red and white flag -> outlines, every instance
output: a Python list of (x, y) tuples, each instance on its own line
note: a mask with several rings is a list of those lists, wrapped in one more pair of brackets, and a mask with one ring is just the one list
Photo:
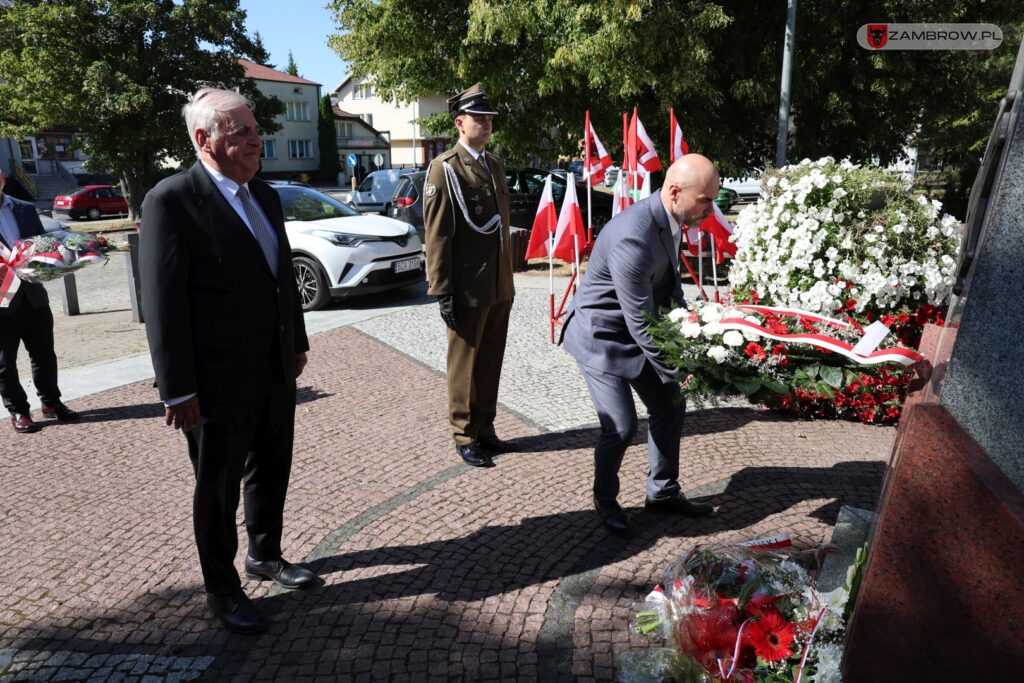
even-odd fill
[(586, 244), (586, 232), (576, 192), (575, 180), (572, 173), (566, 173), (566, 192), (559, 215), (554, 239), (553, 256), (567, 263), (576, 263), (578, 250)]
[(636, 106), (630, 124), (627, 144), (631, 170), (637, 171), (641, 166), (648, 172), (658, 171), (663, 168), (653, 144), (638, 116)]
[(650, 196), (651, 194), (651, 174), (645, 172), (637, 200), (640, 201)]
[(622, 168), (619, 173), (613, 191), (612, 217), (623, 211), (633, 203), (625, 183), (626, 169)]
[(527, 260), (535, 258), (546, 258), (549, 254), (549, 247), (557, 222), (557, 218), (552, 189), (552, 179), (549, 174), (546, 179), (531, 232), (530, 239), (525, 256)]
[(709, 216), (697, 227), (688, 227), (687, 232), (687, 239), (689, 251), (694, 256), (698, 255), (698, 232), (703, 233), (706, 239), (713, 239), (716, 252), (716, 263), (722, 263), (726, 256), (735, 257), (737, 246), (729, 240), (734, 230), (731, 223), (720, 210), (717, 205), (713, 205), (713, 213)]
[(601, 142), (592, 126), (588, 109), (585, 119), (585, 152), (584, 177), (592, 187), (604, 181), (605, 170), (613, 164), (610, 156)]
[(670, 107), (670, 164), (674, 162), (682, 156), (689, 153), (688, 145), (683, 134), (683, 131), (674, 113), (674, 109)]

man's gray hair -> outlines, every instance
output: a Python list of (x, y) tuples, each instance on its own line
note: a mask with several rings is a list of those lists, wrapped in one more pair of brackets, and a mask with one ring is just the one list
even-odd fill
[(205, 87), (198, 90), (183, 107), (182, 112), (190, 138), (198, 153), (199, 147), (195, 138), (195, 131), (200, 128), (206, 131), (211, 138), (217, 139), (220, 132), (220, 113), (229, 111), (245, 105), (251, 110), (255, 109), (253, 102), (243, 96), (236, 91), (210, 87)]

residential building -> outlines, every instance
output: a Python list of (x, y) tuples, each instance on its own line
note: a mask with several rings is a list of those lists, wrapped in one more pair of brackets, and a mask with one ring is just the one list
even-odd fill
[(391, 168), (392, 151), (390, 143), (384, 135), (366, 122), (362, 117), (341, 109), (334, 104), (335, 128), (338, 154), (341, 161), (342, 170), (337, 182), (347, 187), (361, 166), (365, 174), (377, 168)]
[[(355, 115), (385, 136), (390, 142), (392, 167), (397, 168), (415, 167), (424, 168), (432, 158), (446, 149), (451, 140), (447, 137), (425, 137), (415, 119), (432, 114), (447, 112), (447, 99), (440, 95), (424, 96), (411, 103), (400, 104), (380, 98), (369, 79), (357, 80), (350, 76), (332, 91), (332, 101), (342, 110)], [(367, 171), (376, 170), (376, 165), (366, 166)]]
[(276, 132), (264, 135), (260, 176), (270, 178), (294, 178), (304, 174), (312, 175), (319, 171), (320, 153), (318, 142), (318, 113), (321, 84), (240, 58), (239, 63), (244, 67), (246, 76), (253, 80), (262, 94), (279, 98), (285, 105), (286, 111), (274, 120), (282, 126)]

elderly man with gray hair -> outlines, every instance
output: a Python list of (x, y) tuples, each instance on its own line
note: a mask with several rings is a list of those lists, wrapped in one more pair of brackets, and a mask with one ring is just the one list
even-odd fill
[(285, 588), (305, 588), (315, 581), (313, 572), (282, 559), (283, 512), (292, 459), (296, 382), (305, 365), (308, 345), (279, 197), (271, 187), (254, 177), (259, 167), (262, 142), (250, 102), (234, 91), (203, 87), (186, 103), (182, 114), (199, 159), (193, 167), (161, 182), (145, 197), (139, 248), (143, 307), (152, 360), (168, 426), (183, 431), (196, 480), (193, 499), (194, 532), (209, 607), (227, 629), (254, 634), (266, 630), (266, 623), (243, 591), (234, 563), (238, 545), (236, 514), (242, 485), (248, 546), (245, 568), (248, 578), (273, 580)]

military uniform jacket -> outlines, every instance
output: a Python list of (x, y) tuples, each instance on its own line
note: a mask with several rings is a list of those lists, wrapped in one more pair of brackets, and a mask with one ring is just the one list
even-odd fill
[[(461, 143), (434, 159), (428, 168), (424, 188), (425, 245), (430, 295), (453, 295), (458, 305), (478, 308), (513, 299), (514, 293), (510, 231), (510, 199), (504, 167), (500, 160), (486, 152), (476, 161)], [(470, 221), (486, 233), (482, 234), (471, 225)], [(489, 172), (482, 161), (485, 157)]]

